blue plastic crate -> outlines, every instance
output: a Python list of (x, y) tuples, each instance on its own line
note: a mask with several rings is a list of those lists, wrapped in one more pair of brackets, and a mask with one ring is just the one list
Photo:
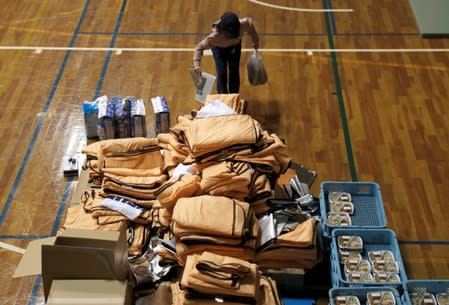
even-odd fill
[(400, 296), (399, 292), (395, 288), (389, 287), (338, 287), (336, 288), (331, 288), (329, 291), (329, 305), (336, 305), (334, 298), (338, 296), (355, 296), (359, 298), (360, 304), (367, 304), (367, 293), (372, 292), (380, 292), (387, 291), (392, 292), (394, 296), (396, 301), (396, 305), (402, 305), (403, 303)]
[[(331, 252), (331, 277), (333, 287), (364, 287), (369, 286), (376, 287), (383, 286), (396, 288), (401, 294), (403, 291), (403, 285), (407, 279), (405, 270), (399, 246), (395, 232), (389, 229), (351, 229), (336, 229), (332, 231)], [(338, 237), (343, 235), (352, 235), (361, 237), (363, 241), (363, 250), (361, 254), (362, 258), (369, 260), (368, 256), (368, 252), (373, 251), (389, 250), (392, 252), (399, 267), (399, 274), (401, 281), (393, 283), (379, 282), (365, 282), (367, 283), (352, 282), (347, 280), (343, 264), (339, 262)]]
[[(377, 229), (386, 228), (387, 222), (383, 202), (379, 185), (373, 182), (322, 182), (320, 189), (320, 202), (321, 224), (323, 235), (327, 238), (331, 238), (332, 230), (338, 228), (371, 229)], [(352, 200), (354, 207), (354, 215), (351, 215), (352, 226), (339, 226), (329, 225), (327, 221), (327, 214), (330, 210), (330, 204), (328, 200), (328, 196), (329, 192), (347, 192), (351, 194)]]
[(435, 294), (444, 292), (449, 293), (449, 279), (443, 279), (441, 280), (409, 280), (404, 283), (404, 293), (402, 297), (403, 304), (412, 305), (410, 294), (415, 291), (423, 291)]

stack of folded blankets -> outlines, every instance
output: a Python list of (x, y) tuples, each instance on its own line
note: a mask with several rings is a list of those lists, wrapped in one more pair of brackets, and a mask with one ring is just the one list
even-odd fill
[[(238, 94), (213, 96), (192, 118), (178, 116), (176, 124), (170, 128), (168, 133), (159, 133), (156, 138), (136, 137), (104, 140), (89, 144), (83, 150), (87, 157), (84, 168), (88, 172), (90, 181), (98, 187), (97, 191), (84, 193), (78, 205), (69, 208), (66, 220), (61, 228), (82, 228), (86, 226), (103, 230), (118, 230), (124, 226), (128, 227), (132, 233), (129, 243), (129, 255), (134, 257), (144, 255), (152, 238), (174, 241), (175, 257), (168, 258), (188, 270), (180, 285), (173, 287), (173, 294), (184, 300), (177, 304), (187, 304), (191, 295), (198, 293), (207, 295), (210, 291), (202, 286), (192, 286), (204, 272), (198, 274), (196, 265), (209, 267), (206, 273), (215, 275), (213, 266), (237, 262), (251, 272), (247, 276), (238, 279), (241, 290), (232, 285), (221, 292), (212, 289), (213, 294), (226, 292), (235, 297), (241, 297), (259, 304), (266, 304), (260, 300), (276, 299), (272, 291), (273, 281), (260, 276), (260, 268), (309, 267), (318, 262), (316, 224), (314, 220), (302, 217), (293, 217), (296, 225), (286, 225), (270, 238), (262, 239), (261, 224), (266, 216), (272, 214), (280, 219), (292, 212), (287, 210), (282, 216), (266, 203), (275, 197), (275, 187), (278, 177), (289, 168), (291, 161), (286, 146), (276, 134), (267, 132), (251, 115), (242, 113), (243, 106)], [(219, 273), (233, 270), (219, 267)], [(185, 295), (185, 288), (189, 288), (189, 296)]]
[(253, 211), (248, 203), (222, 196), (201, 195), (187, 198), (182, 198), (178, 200), (173, 212), (173, 233), (177, 239), (176, 247), (178, 256), (183, 264), (183, 260), (188, 254), (208, 251), (224, 255), (228, 255), (248, 260), (253, 260), (259, 231), (259, 226), (257, 220)]
[(231, 257), (218, 255), (206, 251), (201, 254), (189, 256), (180, 281), (171, 285), (173, 294), (173, 305), (204, 304), (213, 304), (217, 302), (225, 304), (281, 304), (277, 291), (275, 282), (267, 277), (263, 277), (257, 265), (243, 260)]

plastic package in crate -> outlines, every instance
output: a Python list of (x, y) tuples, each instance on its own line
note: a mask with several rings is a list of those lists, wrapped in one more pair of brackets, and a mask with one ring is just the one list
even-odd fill
[(449, 304), (449, 278), (444, 280), (409, 280), (404, 283), (404, 293), (402, 299), (403, 303), (408, 305), (421, 304), (425, 304), (428, 302), (420, 302), (423, 297), (432, 298), (440, 305)]
[[(331, 288), (329, 291), (329, 305), (346, 305), (340, 303), (337, 298), (352, 296), (357, 297), (357, 298), (361, 305), (379, 305), (386, 304), (391, 305), (392, 303), (390, 299), (387, 299), (386, 293), (390, 293), (393, 297), (395, 305), (399, 305), (403, 304), (402, 300), (399, 293), (395, 288), (389, 287), (338, 287), (336, 288)], [(379, 295), (384, 301), (384, 303), (377, 298), (376, 301), (369, 300), (369, 296), (375, 298)]]
[[(333, 287), (357, 287), (374, 286), (372, 287), (384, 286), (396, 288), (399, 292), (403, 292), (403, 284), (407, 279), (405, 270), (395, 232), (389, 229), (354, 229), (348, 228), (346, 229), (336, 229), (332, 231), (331, 248), (331, 277)], [(340, 259), (340, 249), (338, 243), (339, 238), (344, 236), (360, 237), (363, 242), (363, 246), (360, 255), (363, 260), (373, 263), (373, 255), (385, 253), (389, 253), (389, 261), (393, 260), (398, 268), (397, 272), (378, 272), (374, 269), (361, 275), (365, 276), (360, 280), (350, 278), (350, 274), (345, 272), (345, 265)], [(388, 277), (383, 278), (379, 275), (383, 276), (388, 275)], [(364, 279), (368, 279), (366, 282)]]
[[(324, 237), (331, 238), (332, 230), (336, 228), (373, 229), (386, 228), (387, 222), (383, 202), (379, 185), (377, 183), (369, 182), (330, 182), (322, 182), (320, 189), (320, 202), (321, 224)], [(339, 192), (349, 193), (354, 209), (353, 213), (349, 215), (351, 223), (350, 225), (331, 225), (328, 221), (327, 215), (330, 210), (329, 193), (334, 193)]]

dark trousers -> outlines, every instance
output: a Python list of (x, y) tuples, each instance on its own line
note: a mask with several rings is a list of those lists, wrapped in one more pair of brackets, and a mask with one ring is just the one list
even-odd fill
[[(241, 53), (241, 42), (236, 45), (230, 47), (224, 48), (216, 47), (212, 48), (212, 52), (214, 57), (216, 67), (217, 75), (217, 90), (219, 94), (235, 93), (239, 92), (240, 83), (239, 68)], [(228, 81), (228, 75), (229, 77), (229, 84)], [(229, 69), (229, 75), (228, 72), (228, 67)]]

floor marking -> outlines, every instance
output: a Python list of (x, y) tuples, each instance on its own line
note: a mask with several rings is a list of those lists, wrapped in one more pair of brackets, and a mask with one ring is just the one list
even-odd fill
[(4, 249), (12, 251), (18, 253), (23, 254), (25, 253), (25, 249), (17, 247), (13, 245), (2, 242), (0, 242), (0, 248), (4, 248)]
[[(0, 46), (0, 51), (9, 51), (30, 50), (35, 52), (50, 51), (72, 51), (95, 52), (116, 52), (116, 54), (121, 54), (124, 52), (193, 52), (195, 48), (131, 48), (85, 47), (56, 47), (34, 46)], [(354, 48), (341, 49), (329, 48), (309, 49), (295, 48), (290, 49), (286, 48), (266, 48), (264, 49), (257, 49), (261, 52), (271, 52), (290, 53), (294, 52), (299, 53), (303, 52), (308, 54), (313, 53), (330, 53), (328, 52), (345, 53), (410, 53), (449, 52), (449, 48), (388, 48), (380, 49), (376, 48), (372, 49)], [(252, 52), (252, 49), (242, 49), (242, 52)], [(211, 55), (210, 50), (206, 50), (204, 55)]]
[(284, 10), (294, 11), (305, 12), (320, 12), (318, 13), (325, 12), (353, 12), (353, 9), (311, 9), (301, 8), (289, 7), (271, 4), (256, 0), (247, 0), (250, 2), (264, 6)]
[[(23, 54), (19, 52), (14, 54), (14, 56), (8, 62), (6, 72), (2, 73), (2, 83), (0, 87), (0, 96), (4, 93), (13, 79), (12, 75), (16, 70), (23, 55)], [(26, 33), (21, 41), (24, 44), (28, 44), (33, 37), (34, 32), (38, 29), (38, 23), (44, 14), (48, 4), (48, 1), (44, 1), (40, 6), (36, 14), (36, 18), (32, 22), (30, 26), (30, 31)]]
[[(335, 86), (336, 88), (335, 94), (337, 98), (340, 114), (340, 118), (342, 126), (343, 133), (347, 157), (348, 159), (348, 165), (352, 181), (357, 181), (357, 173), (354, 159), (349, 127), (345, 108), (345, 104), (339, 71), (339, 67), (337, 61), (337, 52), (331, 52), (329, 53), (331, 60)], [(327, 34), (328, 42), (330, 49), (335, 49), (334, 41), (332, 33), (331, 21), (329, 17), (330, 13), (326, 12), (322, 15), (324, 15), (324, 19), (326, 26), (326, 30)], [(324, 8), (327, 8), (327, 4), (325, 0), (323, 0), (322, 3)]]

